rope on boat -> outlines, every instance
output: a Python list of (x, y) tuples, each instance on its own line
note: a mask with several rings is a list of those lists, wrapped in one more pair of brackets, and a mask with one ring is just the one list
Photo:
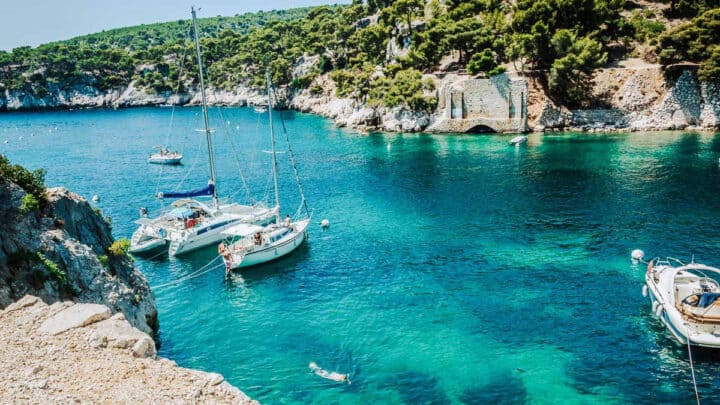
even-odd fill
[[(217, 105), (217, 94), (213, 92), (212, 96), (214, 97), (216, 104), (216, 109), (224, 126), (225, 131), (224, 132), (230, 146), (231, 151), (237, 167), (244, 191), (246, 192), (246, 197), (248, 201), (252, 201), (252, 196), (241, 166), (235, 146), (232, 140), (232, 137), (228, 128), (226, 119), (219, 105)], [(237, 192), (233, 194), (233, 196), (238, 193)]]
[[(179, 69), (178, 74), (178, 81), (176, 89), (175, 94), (179, 94), (182, 83), (182, 75), (185, 68), (185, 61), (187, 53), (187, 47), (183, 45), (183, 55), (181, 60)], [(168, 127), (164, 144), (159, 147), (167, 147), (173, 127), (174, 121), (174, 115), (176, 106), (175, 102), (172, 105), (170, 121)], [(160, 183), (164, 173), (165, 165), (161, 165), (159, 174), (157, 180), (156, 184), (155, 195), (160, 191)]]
[(697, 404), (699, 405), (701, 404), (698, 391), (694, 369), (690, 341), (690, 335), (689, 330), (686, 338), (689, 357), (691, 372), (693, 385), (695, 393)]
[[(282, 114), (278, 114), (280, 119), (283, 131), (287, 145), (290, 160), (298, 187), (301, 198), (301, 206), (303, 206), (308, 216), (310, 215), (307, 205), (306, 199), (303, 190), (296, 164), (293, 151), (290, 144), (288, 132), (286, 128), (284, 119), (282, 118)], [(276, 91), (274, 87), (272, 87), (272, 93), (277, 101), (278, 97)]]
[(220, 258), (220, 256), (216, 256), (215, 258), (204, 266), (197, 270), (185, 276), (173, 281), (156, 286), (152, 287), (152, 289), (156, 290), (175, 285), (179, 284), (186, 281), (200, 276), (212, 271), (225, 267), (224, 263), (212, 267), (210, 266)]

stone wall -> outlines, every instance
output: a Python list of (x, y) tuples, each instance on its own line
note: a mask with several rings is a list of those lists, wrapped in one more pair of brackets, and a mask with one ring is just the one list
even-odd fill
[(486, 79), (474, 79), (461, 78), (456, 81), (443, 81), (438, 94), (437, 121), (429, 127), (427, 131), (438, 132), (467, 132), (482, 127), (495, 132), (524, 132), (527, 128), (527, 107), (526, 103), (528, 89), (527, 82), (523, 79), (511, 79), (506, 73)]

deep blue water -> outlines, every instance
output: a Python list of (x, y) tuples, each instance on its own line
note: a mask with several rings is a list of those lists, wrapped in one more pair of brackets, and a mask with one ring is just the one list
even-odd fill
[[(639, 247), (652, 256), (674, 256), (720, 266), (720, 235), (718, 231), (720, 134), (666, 133), (531, 135), (528, 143), (516, 149), (507, 145), (508, 136), (362, 135), (333, 127), (329, 121), (310, 115), (284, 113), (309, 205), (314, 211), (309, 242), (289, 258), (224, 279), (222, 269), (155, 292), (160, 316), (160, 353), (184, 366), (219, 372), (252, 397), (268, 403), (692, 403), (694, 398), (686, 350), (671, 340), (641, 295), (644, 267), (631, 266), (628, 252)], [(111, 218), (115, 237), (130, 236), (141, 205), (157, 211), (156, 191), (183, 185), (192, 188), (204, 185), (208, 177), (203, 134), (193, 131), (201, 125), (199, 109), (135, 109), (115, 111), (88, 111), (0, 114), (0, 151), (18, 164), (47, 168), (47, 185), (63, 185), (88, 198), (97, 193), (103, 213)], [(220, 193), (246, 203), (239, 167), (254, 198), (263, 199), (272, 194), (266, 123), (250, 109), (213, 109)], [(188, 257), (136, 261), (154, 287), (189, 274), (215, 258), (215, 247)], [(700, 395), (706, 402), (720, 402), (720, 361), (701, 357), (696, 365)], [(280, 156), (282, 214), (295, 212), (299, 199), (286, 154)], [(170, 169), (144, 163), (148, 152), (164, 143), (185, 153), (185, 165)], [(310, 360), (327, 369), (351, 374), (352, 385), (341, 385), (317, 377), (307, 370)], [(324, 217), (332, 223), (326, 232), (318, 224)]]

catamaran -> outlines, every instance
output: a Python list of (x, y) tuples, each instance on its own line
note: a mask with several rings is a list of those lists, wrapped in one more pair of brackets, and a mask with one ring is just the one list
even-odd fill
[[(293, 157), (292, 150), (288, 148), (301, 198), (301, 210), (304, 206), (306, 216), (293, 222), (288, 215), (282, 223), (278, 213), (274, 222), (265, 226), (261, 226), (244, 223), (238, 224), (226, 229), (223, 233), (227, 235), (227, 239), (218, 245), (218, 251), (224, 261), (227, 273), (231, 270), (260, 264), (275, 260), (289, 254), (300, 246), (307, 238), (307, 228), (310, 221), (310, 217)], [(278, 175), (276, 152), (272, 113), (273, 108), (272, 99), (272, 89), (269, 72), (266, 76), (268, 99), (268, 110), (275, 198), (275, 206), (279, 209), (280, 205), (279, 200)]]
[(720, 269), (702, 264), (693, 262), (685, 264), (676, 259), (670, 258), (664, 260), (654, 259), (649, 262), (645, 276), (646, 284), (643, 288), (643, 295), (649, 297), (653, 312), (664, 324), (677, 341), (684, 345), (712, 348), (720, 348), (720, 283)]
[[(157, 193), (158, 198), (179, 198), (171, 206), (170, 210), (152, 219), (145, 216), (147, 210), (141, 209), (141, 218), (135, 222), (140, 226), (133, 234), (131, 240), (130, 253), (137, 254), (149, 253), (167, 247), (170, 256), (178, 255), (219, 242), (226, 236), (222, 232), (238, 223), (265, 225), (271, 223), (278, 215), (279, 207), (270, 208), (261, 203), (254, 205), (242, 205), (235, 203), (221, 204), (218, 195), (212, 137), (212, 133), (209, 124), (203, 69), (195, 11), (194, 6), (191, 11), (201, 93), (201, 105), (209, 159), (210, 179), (205, 187), (189, 191)], [(205, 203), (192, 197), (211, 196), (212, 203)]]

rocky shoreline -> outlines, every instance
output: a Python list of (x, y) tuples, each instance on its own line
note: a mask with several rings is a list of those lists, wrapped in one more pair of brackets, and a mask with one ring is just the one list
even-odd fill
[[(691, 71), (685, 71), (673, 82), (667, 81), (659, 65), (648, 64), (638, 59), (620, 61), (616, 66), (597, 71), (594, 83), (594, 93), (600, 107), (574, 110), (555, 104), (534, 79), (511, 72), (506, 75), (511, 80), (525, 80), (528, 84), (525, 131), (539, 132), (561, 130), (600, 132), (674, 130), (688, 129), (720, 130), (720, 84), (699, 82)], [(294, 92), (287, 88), (279, 89), (279, 106), (303, 112), (317, 114), (333, 120), (337, 126), (348, 127), (363, 132), (377, 131), (394, 132), (445, 132), (443, 128), (464, 127), (460, 125), (442, 126), (433, 125), (446, 115), (440, 106), (433, 112), (413, 111), (399, 107), (370, 106), (349, 98), (335, 97), (335, 85), (326, 73), (315, 79), (309, 89)], [(176, 95), (171, 93), (151, 94), (131, 83), (125, 90), (102, 93), (89, 86), (65, 90), (54, 88), (44, 97), (26, 93), (5, 91), (0, 97), (0, 111), (89, 108), (118, 108), (172, 105), (195, 106), (200, 104), (199, 92)], [(242, 86), (231, 90), (209, 89), (209, 104), (223, 106), (242, 106), (263, 105), (267, 103), (266, 95), (261, 91)], [(462, 86), (475, 79), (467, 75), (438, 73), (424, 75), (434, 81), (437, 90)], [(305, 64), (300, 64), (294, 68), (301, 74), (306, 68)]]
[[(132, 260), (113, 239), (109, 223), (83, 198), (63, 188), (45, 189), (43, 203), (28, 191), (28, 178), (36, 175), (4, 162), (0, 178), (0, 309), (0, 360), (5, 368), (0, 384), (0, 403), (163, 403), (202, 402), (243, 404), (255, 403), (239, 390), (227, 383), (221, 375), (180, 368), (168, 359), (156, 359), (156, 344), (152, 337), (159, 327), (154, 296), (146, 279), (134, 266)], [(2, 176), (24, 179), (25, 189)]]
[(122, 313), (110, 316), (110, 308), (104, 305), (62, 301), (49, 305), (29, 294), (0, 312), (0, 334), (0, 358), (5, 370), (0, 381), (0, 403), (204, 403), (257, 404), (238, 389), (227, 383), (221, 375), (178, 367), (173, 361), (155, 357), (155, 344), (149, 335), (131, 326)]

